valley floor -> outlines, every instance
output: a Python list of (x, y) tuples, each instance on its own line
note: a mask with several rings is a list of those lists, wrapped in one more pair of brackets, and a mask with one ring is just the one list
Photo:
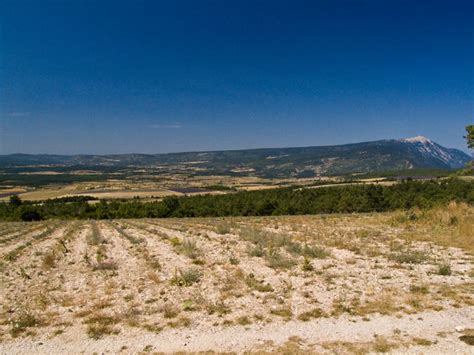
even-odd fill
[(361, 353), (371, 352), (434, 353), (472, 353), (474, 338), (474, 289), (472, 264), (474, 227), (474, 209), (465, 205), (452, 204), (444, 209), (377, 214), (275, 217), (89, 221), (53, 221), (33, 223), (4, 223), (0, 225), (0, 353), (161, 352), (214, 352)]

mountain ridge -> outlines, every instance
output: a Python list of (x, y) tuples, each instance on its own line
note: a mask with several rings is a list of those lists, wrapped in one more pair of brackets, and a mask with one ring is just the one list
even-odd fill
[(401, 139), (388, 139), (338, 145), (276, 148), (264, 148), (233, 150), (183, 152), (154, 154), (142, 154), (138, 153), (97, 155), (93, 154), (62, 155), (54, 154), (18, 154), (0, 155), (0, 167), (15, 167), (30, 165), (47, 165), (101, 167), (147, 166), (166, 169), (174, 166), (178, 169), (199, 172), (206, 174), (251, 174), (270, 177), (303, 177), (357, 173), (363, 173), (387, 170), (425, 168), (448, 169), (461, 168), (473, 158), (459, 149), (447, 148), (423, 136)]

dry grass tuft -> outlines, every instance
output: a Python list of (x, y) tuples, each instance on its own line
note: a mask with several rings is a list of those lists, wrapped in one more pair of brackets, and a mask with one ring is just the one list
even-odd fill
[(293, 314), (290, 306), (283, 306), (282, 307), (271, 309), (270, 313), (277, 316), (283, 317), (290, 320)]
[(20, 309), (15, 316), (15, 317), (10, 320), (10, 334), (12, 337), (16, 337), (27, 330), (29, 328), (36, 327), (41, 325), (41, 321), (39, 317), (31, 311), (27, 309)]
[(305, 322), (309, 321), (314, 318), (319, 318), (324, 317), (326, 316), (324, 312), (319, 308), (314, 308), (314, 309), (304, 312), (298, 315), (297, 319)]
[(118, 334), (120, 330), (112, 326), (118, 323), (118, 318), (101, 313), (95, 313), (83, 322), (88, 326), (86, 331), (89, 337), (96, 340), (101, 338), (107, 335), (114, 334)]
[(46, 270), (49, 270), (55, 267), (56, 265), (56, 256), (54, 251), (50, 251), (44, 255), (42, 262), (42, 268)]

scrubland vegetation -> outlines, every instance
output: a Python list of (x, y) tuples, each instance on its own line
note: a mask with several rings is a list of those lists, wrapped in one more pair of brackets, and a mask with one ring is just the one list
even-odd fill
[[(439, 207), (398, 210), (394, 212), (345, 215), (154, 219), (150, 218), (78, 221), (11, 222), (0, 224), (1, 279), (0, 352), (25, 352), (83, 351), (87, 352), (188, 351), (220, 350), (225, 351), (334, 352), (380, 352), (413, 349), (423, 352), (468, 351), (472, 342), (473, 286), (472, 257), (474, 253), (474, 208), (467, 203), (452, 202)], [(397, 191), (427, 190), (434, 196), (466, 186), (455, 182), (438, 188), (431, 183), (401, 185)], [(469, 199), (471, 191), (460, 189), (460, 199)]]

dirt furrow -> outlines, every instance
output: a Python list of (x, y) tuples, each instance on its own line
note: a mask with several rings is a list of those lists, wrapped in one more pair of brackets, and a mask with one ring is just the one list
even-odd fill
[(15, 235), (15, 238), (14, 238), (3, 245), (1, 245), (2, 255), (1, 253), (0, 259), (4, 259), (11, 253), (15, 251), (15, 249), (21, 250), (33, 245), (37, 241), (43, 239), (53, 232), (55, 226), (41, 225), (37, 225), (36, 227), (30, 228)]

